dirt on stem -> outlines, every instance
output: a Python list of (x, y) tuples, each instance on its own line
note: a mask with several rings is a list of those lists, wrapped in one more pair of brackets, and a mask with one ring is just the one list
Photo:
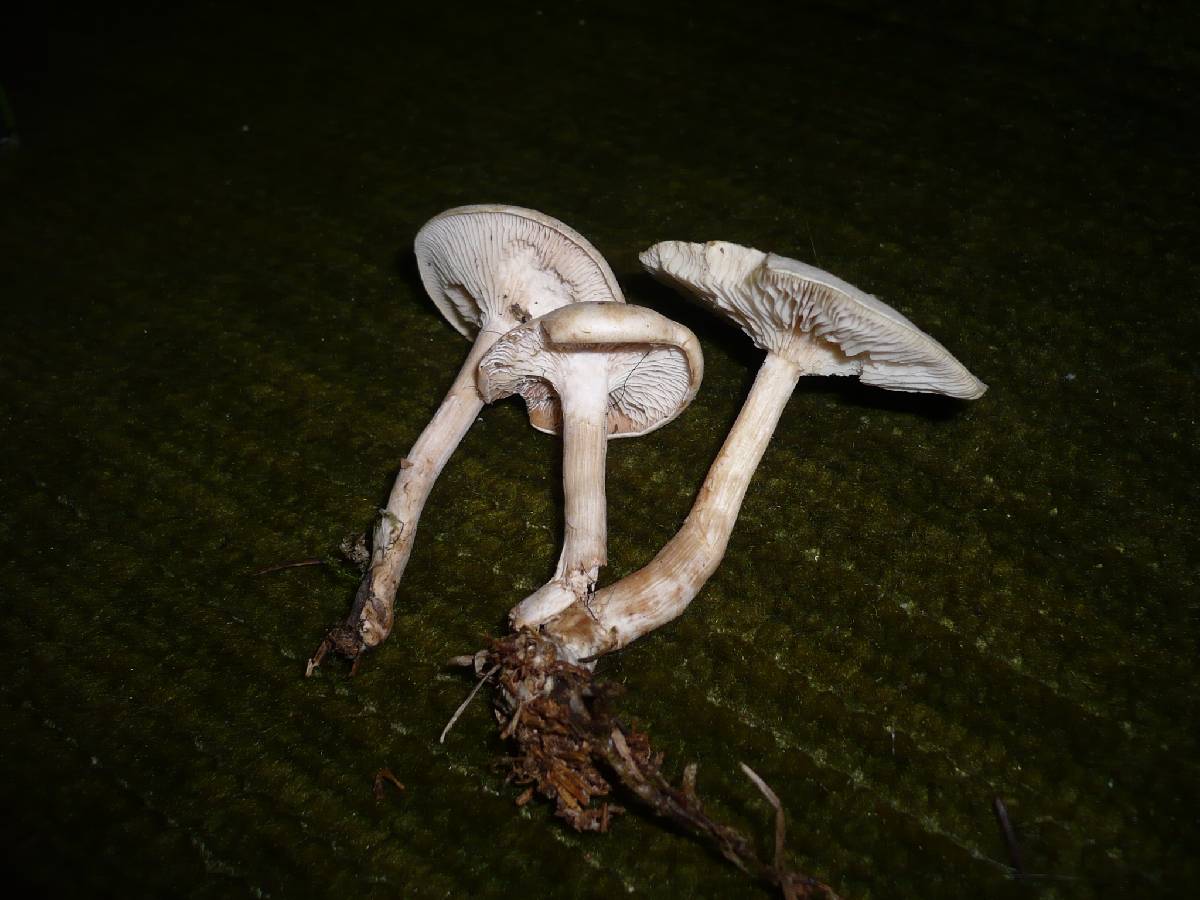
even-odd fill
[(367, 577), (370, 558), (370, 552), (367, 547), (367, 533), (348, 535), (342, 539), (339, 548), (342, 558), (358, 570), (361, 579), (350, 613), (345, 620), (332, 626), (307, 662), (305, 676), (310, 678), (331, 651), (351, 662), (350, 676), (354, 675), (358, 670), (362, 654), (366, 649), (359, 624), (363, 620), (365, 607), (369, 604), (380, 604), (373, 591), (373, 580)]

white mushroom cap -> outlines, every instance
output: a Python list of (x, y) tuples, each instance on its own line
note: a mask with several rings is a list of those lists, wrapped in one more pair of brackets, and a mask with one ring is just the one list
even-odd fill
[(581, 301), (624, 301), (621, 290), (606, 261), (586, 239), (560, 221), (533, 210), (503, 205), (475, 205), (448, 209), (429, 220), (416, 235), (414, 249), (423, 284), (440, 311), (458, 331), (471, 339), (490, 322), (500, 318), (522, 323), (566, 304)]
[(551, 434), (561, 430), (560, 391), (571, 370), (567, 360), (573, 354), (607, 354), (608, 426), (610, 437), (629, 437), (643, 435), (670, 422), (684, 410), (697, 393), (703, 374), (703, 360), (696, 337), (686, 328), (644, 307), (586, 302), (563, 307), (516, 328), (500, 338), (481, 362), (476, 385), (487, 403), (518, 393), (525, 399), (533, 427)]
[(892, 390), (937, 393), (970, 400), (981, 396), (987, 387), (936, 341), (892, 307), (827, 272), (796, 260), (725, 242), (692, 243), (669, 241), (654, 245), (639, 256), (649, 273), (688, 289), (732, 318), (760, 348), (779, 354), (801, 367), (805, 375), (858, 375), (863, 382)]

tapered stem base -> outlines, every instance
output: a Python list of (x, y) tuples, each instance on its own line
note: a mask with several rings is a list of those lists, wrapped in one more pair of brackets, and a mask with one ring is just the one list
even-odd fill
[(480, 333), (449, 391), (433, 417), (404, 459), (385, 508), (381, 510), (374, 532), (370, 562), (358, 589), (349, 615), (329, 632), (309, 662), (308, 675), (331, 650), (356, 661), (361, 651), (377, 647), (389, 636), (392, 626), (396, 591), (413, 549), (419, 518), (433, 486), (449, 458), (482, 410), (483, 402), (476, 389), (475, 374), (479, 361), (499, 336), (499, 330), (485, 328)]

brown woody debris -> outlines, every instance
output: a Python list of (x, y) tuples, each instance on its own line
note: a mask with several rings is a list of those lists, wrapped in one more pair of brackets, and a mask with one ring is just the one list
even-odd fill
[(760, 860), (750, 840), (734, 829), (707, 817), (695, 788), (695, 766), (687, 766), (681, 788), (673, 788), (661, 772), (662, 754), (652, 751), (647, 734), (618, 720), (611, 707), (618, 688), (595, 681), (590, 670), (558, 660), (553, 642), (527, 629), (497, 641), (473, 659), (477, 675), (496, 678), (494, 708), (503, 736), (513, 741), (517, 751), (510, 759), (510, 781), (528, 786), (517, 799), (518, 806), (530, 802), (535, 791), (555, 803), (556, 814), (578, 831), (606, 832), (612, 815), (625, 811), (609, 799), (617, 785), (632, 793), (650, 809), (707, 842), (746, 873), (778, 887), (785, 898), (820, 898), (834, 900), (838, 897), (828, 885), (786, 867), (783, 850), (784, 814), (779, 800), (761, 778), (747, 770), (748, 774), (776, 811), (775, 858), (770, 864)]
[(373, 793), (374, 797), (377, 802), (381, 802), (385, 799), (386, 783), (390, 783), (399, 791), (404, 791), (405, 787), (390, 769), (385, 767), (377, 771), (374, 778), (373, 789)]

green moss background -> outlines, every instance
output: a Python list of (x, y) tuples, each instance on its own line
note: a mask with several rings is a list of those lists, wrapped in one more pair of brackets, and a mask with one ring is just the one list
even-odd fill
[[(146, 5), (55, 18), (43, 75), (7, 83), (23, 146), (0, 155), (0, 630), (6, 651), (0, 664), (0, 834), (11, 879), (35, 892), (100, 896), (768, 896), (699, 845), (634, 812), (603, 837), (568, 834), (540, 803), (517, 810), (496, 762), (503, 751), (484, 703), (473, 705), (443, 745), (436, 738), (470, 683), (442, 663), (501, 629), (505, 610), (552, 571), (561, 519), (556, 441), (531, 431), (515, 403), (486, 409), (435, 489), (399, 599), (396, 633), (352, 681), (336, 665), (305, 681), (302, 663), (353, 596), (354, 579), (314, 567), (249, 578), (268, 563), (333, 553), (343, 535), (364, 528), (467, 349), (423, 294), (408, 246), (428, 216), (462, 202), (508, 202), (539, 208), (584, 232), (609, 259), (631, 299), (677, 317), (702, 337), (708, 375), (692, 410), (665, 430), (610, 447), (610, 580), (643, 564), (679, 525), (760, 361), (744, 336), (639, 274), (636, 253), (657, 239), (728, 239), (812, 261), (883, 298), (931, 332), (992, 387), (971, 405), (817, 380), (800, 386), (754, 481), (724, 564), (683, 619), (600, 665), (667, 755), (671, 773), (699, 760), (701, 791), (714, 811), (769, 841), (771, 813), (736, 767), (748, 761), (784, 799), (795, 860), (851, 897), (1182, 896), (1200, 879), (1197, 740), (1198, 217), (1194, 14), (1008, 3), (968, 20), (945, 3), (903, 11), (869, 3), (661, 8), (573, 3), (503, 8), (322, 5), (248, 9), (223, 3)], [(1033, 881), (1014, 881), (990, 803), (1005, 798)], [(388, 765), (407, 787), (376, 804), (370, 779)]]

